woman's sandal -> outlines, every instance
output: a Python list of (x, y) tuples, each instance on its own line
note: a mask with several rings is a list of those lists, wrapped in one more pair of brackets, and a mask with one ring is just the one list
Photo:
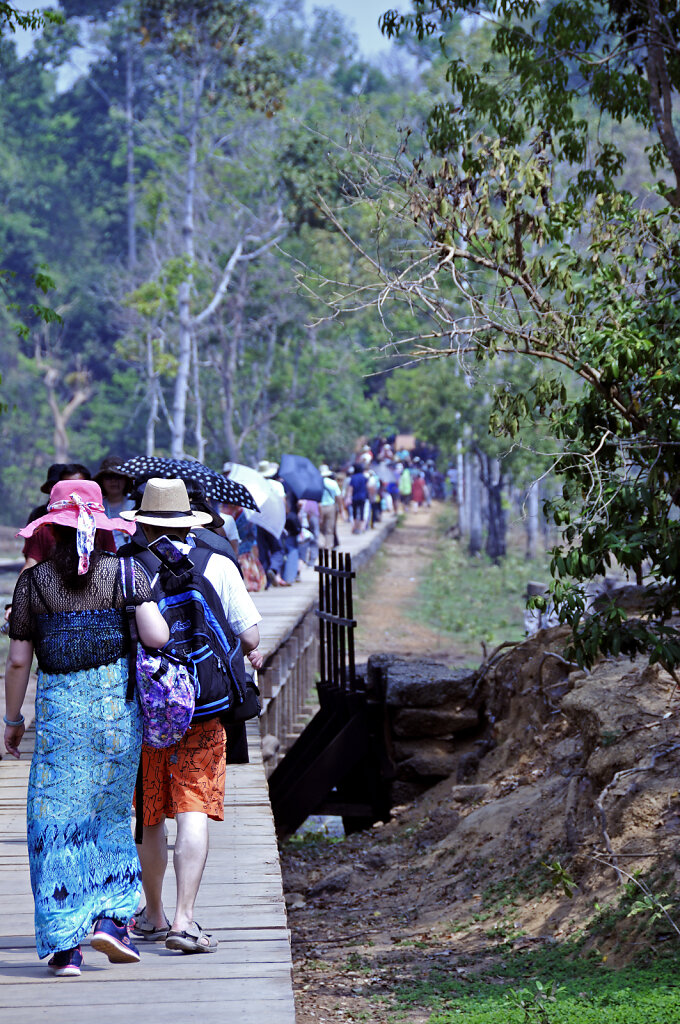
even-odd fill
[(186, 954), (201, 953), (210, 953), (216, 950), (218, 943), (209, 933), (203, 931), (197, 922), (193, 922), (189, 929), (182, 931), (169, 930), (165, 942), (166, 948), (179, 951)]

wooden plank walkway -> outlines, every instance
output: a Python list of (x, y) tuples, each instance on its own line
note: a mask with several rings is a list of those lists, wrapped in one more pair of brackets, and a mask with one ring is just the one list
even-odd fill
[[(30, 759), (27, 755), (18, 762), (5, 756), (0, 765), (0, 939), (0, 1020), (21, 1024), (49, 1021), (53, 1024), (108, 1023), (120, 1017), (139, 1017), (149, 1024), (166, 1024), (171, 1020), (222, 1022), (229, 1019), (247, 1024), (294, 1024), (295, 1014), (291, 978), (291, 955), (276, 840), (260, 754), (258, 725), (249, 728), (250, 765), (228, 766), (224, 823), (210, 823), (210, 854), (197, 903), (197, 918), (221, 943), (214, 955), (184, 956), (167, 951), (162, 944), (140, 944), (141, 964), (115, 965), (84, 944), (85, 963), (80, 979), (55, 979), (35, 954), (32, 901), (25, 836), (26, 791)], [(170, 862), (164, 894), (169, 909), (174, 906), (174, 877)], [(34, 733), (29, 730), (25, 749), (30, 752)], [(174, 837), (173, 822), (169, 822), (171, 848)]]
[[(251, 764), (228, 766), (224, 823), (210, 823), (210, 852), (196, 907), (198, 921), (220, 941), (216, 953), (208, 956), (184, 956), (167, 951), (162, 944), (140, 944), (142, 962), (135, 965), (115, 965), (84, 944), (85, 963), (80, 979), (55, 979), (37, 957), (34, 944), (33, 909), (26, 845), (26, 792), (34, 732), (29, 727), (24, 744), (25, 755), (19, 762), (6, 756), (0, 763), (0, 940), (0, 1020), (18, 1024), (93, 1024), (106, 1024), (122, 1016), (142, 1019), (149, 1024), (165, 1024), (171, 1020), (250, 1024), (295, 1024), (295, 1014), (291, 976), (291, 955), (277, 846), (262, 759), (258, 723), (248, 724)], [(261, 646), (266, 657), (272, 656), (314, 604), (318, 593), (317, 573), (303, 565), (300, 582), (289, 588), (275, 588), (253, 596), (263, 617)], [(395, 524), (391, 515), (375, 530), (352, 536), (348, 524), (339, 524), (342, 551), (350, 551), (356, 566), (371, 557)], [(170, 862), (163, 894), (169, 909), (174, 908), (174, 876)], [(172, 850), (175, 826), (169, 821), (169, 845)], [(32, 710), (26, 700), (27, 726), (32, 722)]]

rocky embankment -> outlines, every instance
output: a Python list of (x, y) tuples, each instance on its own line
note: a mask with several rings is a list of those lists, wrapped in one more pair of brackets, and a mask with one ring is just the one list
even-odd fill
[[(621, 886), (634, 875), (663, 895), (678, 891), (677, 835), (680, 824), (678, 701), (675, 680), (661, 668), (622, 658), (603, 660), (589, 672), (576, 669), (564, 659), (566, 630), (558, 628), (498, 651), (479, 672), (452, 671), (441, 665), (408, 662), (384, 654), (369, 659), (367, 676), (385, 687), (395, 774), (395, 794), (400, 800), (392, 821), (339, 843), (284, 847), (283, 860), (295, 954), (300, 963), (303, 994), (319, 980), (304, 974), (309, 956), (333, 966), (351, 945), (376, 966), (376, 991), (390, 984), (390, 963), (401, 963), (403, 943), (441, 943), (443, 960), (474, 948), (554, 942), (579, 934), (614, 962), (633, 956), (637, 945), (650, 941), (649, 914), (628, 915), (637, 885)], [(660, 942), (673, 930), (661, 914), (651, 930)], [(314, 1020), (311, 1001), (302, 995), (301, 1021)], [(346, 970), (335, 979), (337, 1000), (348, 983)]]

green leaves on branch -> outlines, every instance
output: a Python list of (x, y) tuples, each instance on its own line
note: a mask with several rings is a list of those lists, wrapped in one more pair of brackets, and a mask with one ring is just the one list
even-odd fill
[[(16, 273), (0, 266), (0, 289), (9, 301), (5, 301), (5, 309), (12, 317), (18, 315), (19, 319), (13, 319), (12, 328), (18, 336), (24, 340), (28, 339), (31, 329), (31, 324), (26, 321), (25, 312), (22, 316), (22, 303), (11, 300), (12, 284), (16, 279)], [(63, 323), (61, 315), (49, 306), (39, 302), (27, 302), (24, 308), (26, 312), (32, 314), (31, 319), (47, 324), (54, 323), (59, 324)], [(42, 264), (30, 276), (31, 281), (41, 293), (46, 294), (56, 286), (54, 280), (50, 275), (46, 264)]]
[[(552, 597), (561, 619), (573, 628), (573, 657), (588, 665), (600, 654), (643, 654), (670, 667), (680, 664), (680, 630), (673, 624), (680, 602), (680, 160), (673, 109), (680, 85), (680, 4), (675, 0), (638, 6), (591, 0), (488, 0), (483, 17), (461, 32), (457, 18), (480, 13), (475, 0), (428, 0), (406, 17), (390, 11), (381, 21), (386, 35), (440, 36), (448, 92), (430, 111), (427, 136), (430, 151), (415, 161), (403, 185), (412, 219), (429, 251), (391, 283), (392, 292), (427, 311), (429, 330), (402, 355), (431, 358), (444, 354), (480, 363), (524, 357), (535, 370), (528, 380), (496, 386), (490, 421), (495, 434), (518, 437), (528, 422), (547, 426), (561, 448), (554, 466), (564, 486), (548, 509), (562, 533), (563, 545), (554, 551)], [(612, 568), (623, 572), (638, 585), (644, 614), (632, 618), (613, 602), (593, 603), (592, 580)], [(653, 189), (644, 184), (638, 155), (644, 150), (652, 174), (661, 170), (665, 179)]]
[(64, 24), (64, 18), (62, 13), (56, 10), (46, 9), (20, 10), (5, 2), (0, 2), (0, 29), (7, 28), (14, 33), (19, 28), (28, 31), (36, 31), (47, 23), (58, 24)]

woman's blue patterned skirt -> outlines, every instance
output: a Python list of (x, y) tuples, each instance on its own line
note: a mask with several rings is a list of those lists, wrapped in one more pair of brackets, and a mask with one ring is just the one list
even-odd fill
[(127, 922), (137, 909), (141, 886), (141, 873), (131, 828), (131, 807), (141, 745), (142, 725), (138, 702), (125, 702), (128, 669), (126, 657), (107, 665), (61, 674), (39, 672), (36, 701), (36, 742), (29, 780), (27, 813), (29, 862), (35, 905), (35, 931), (39, 957), (77, 946), (88, 935), (96, 918), (103, 914)]

